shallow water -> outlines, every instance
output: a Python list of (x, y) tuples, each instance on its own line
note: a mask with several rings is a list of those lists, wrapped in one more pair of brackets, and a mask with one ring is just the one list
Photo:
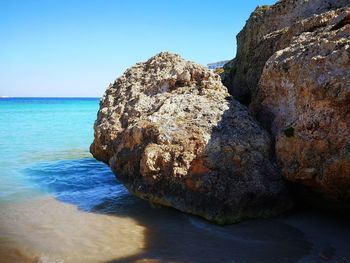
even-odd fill
[(152, 208), (145, 202), (130, 195), (116, 179), (107, 166), (94, 160), (87, 150), (93, 138), (93, 124), (98, 107), (98, 99), (0, 99), (0, 106), (0, 248), (0, 262), (257, 262), (350, 262), (350, 225), (348, 220), (314, 211), (299, 211), (268, 220), (253, 220), (230, 226), (216, 226), (198, 218), (165, 208)]

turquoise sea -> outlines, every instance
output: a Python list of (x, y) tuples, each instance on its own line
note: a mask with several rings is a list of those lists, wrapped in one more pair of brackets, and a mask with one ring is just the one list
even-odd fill
[(350, 226), (348, 220), (316, 211), (305, 210), (297, 211), (271, 219), (247, 221), (237, 225), (219, 226), (211, 224), (201, 219), (166, 208), (153, 208), (146, 202), (133, 197), (116, 179), (107, 166), (93, 159), (89, 152), (89, 147), (93, 139), (93, 126), (100, 100), (95, 98), (2, 98), (0, 104), (0, 262), (319, 262), (325, 258), (330, 262), (350, 262), (349, 246)]
[[(89, 146), (93, 138), (93, 124), (97, 113), (99, 100), (95, 98), (88, 99), (62, 98), (11, 98), (0, 100), (0, 155), (1, 177), (0, 200), (16, 200), (41, 195), (50, 194), (61, 200), (78, 205), (85, 209), (90, 209), (102, 196), (107, 197), (113, 192), (119, 191), (120, 185), (106, 166), (94, 160), (89, 153)], [(85, 200), (80, 200), (83, 195)]]

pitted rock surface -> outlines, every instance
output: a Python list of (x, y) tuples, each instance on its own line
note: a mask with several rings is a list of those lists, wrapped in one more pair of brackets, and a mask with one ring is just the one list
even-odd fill
[(177, 55), (164, 52), (153, 57), (144, 63), (139, 63), (129, 69), (109, 87), (101, 101), (97, 119), (95, 123), (95, 138), (90, 150), (94, 157), (109, 164), (119, 180), (134, 194), (151, 202), (176, 208), (182, 211), (191, 213), (219, 223), (230, 223), (253, 217), (265, 217), (281, 213), (290, 207), (291, 203), (283, 181), (271, 157), (272, 150), (270, 137), (249, 114), (246, 108), (230, 97), (219, 76), (201, 66), (183, 59)]

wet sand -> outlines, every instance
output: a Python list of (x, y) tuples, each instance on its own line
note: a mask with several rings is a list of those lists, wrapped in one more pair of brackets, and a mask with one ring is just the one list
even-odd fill
[(130, 256), (141, 252), (144, 245), (144, 236), (145, 228), (140, 225), (131, 218), (112, 216), (92, 213), (88, 213), (80, 211), (73, 205), (62, 203), (51, 197), (45, 197), (23, 202), (2, 203), (1, 207), (0, 226), (2, 254), (0, 258), (6, 262), (18, 262), (11, 260), (22, 256), (23, 260), (34, 261), (40, 259), (40, 262), (99, 262), (106, 261), (121, 257)]
[(1, 202), (0, 207), (0, 262), (235, 262), (239, 263), (251, 262), (350, 262), (350, 224), (349, 220), (315, 211), (296, 211), (276, 218), (251, 220), (239, 224), (227, 226), (217, 226), (195, 217), (167, 208), (151, 208), (148, 204), (127, 194), (122, 200), (107, 200), (95, 207), (92, 212), (82, 212), (73, 205), (61, 202), (51, 197), (43, 197), (21, 202)]

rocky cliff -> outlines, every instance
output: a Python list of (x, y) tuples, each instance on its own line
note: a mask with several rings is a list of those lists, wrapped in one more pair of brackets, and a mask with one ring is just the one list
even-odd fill
[(312, 30), (304, 32), (294, 37), (288, 46), (274, 53), (265, 64), (257, 90), (257, 95), (254, 102), (258, 118), (270, 129), (276, 139), (276, 155), (281, 165), (283, 174), (286, 179), (303, 184), (335, 200), (350, 200), (350, 18), (350, 8), (327, 12), (299, 22), (316, 26)]
[(238, 222), (244, 218), (265, 217), (277, 214), (289, 208), (291, 203), (279, 172), (271, 158), (271, 141), (269, 136), (249, 114), (247, 109), (229, 96), (218, 75), (201, 66), (183, 59), (177, 55), (161, 52), (144, 63), (140, 63), (129, 69), (108, 88), (102, 100), (95, 127), (95, 139), (91, 147), (91, 152), (95, 157), (109, 164), (119, 180), (135, 195), (155, 203), (174, 207), (182, 211), (202, 216), (209, 220), (221, 223)]
[[(294, 36), (306, 31), (312, 30), (315, 25), (307, 25), (302, 24), (297, 28), (290, 29), (294, 24), (312, 16), (349, 5), (349, 0), (281, 0), (271, 6), (259, 6), (251, 15), (243, 29), (237, 36), (237, 51), (236, 58), (225, 66), (225, 74), (222, 75), (224, 85), (228, 88), (230, 93), (243, 104), (248, 105), (256, 92), (256, 88), (261, 74), (267, 60), (277, 51), (287, 47)], [(322, 24), (321, 19), (317, 24)]]
[(259, 7), (253, 12), (246, 25), (237, 37), (238, 42), (237, 57), (227, 65), (223, 80), (230, 89), (231, 94), (245, 104), (250, 104), (250, 109), (261, 123), (275, 138), (275, 154), (285, 179), (307, 187), (308, 191), (316, 192), (329, 201), (350, 203), (350, 114), (350, 1), (322, 0), (286, 0), (277, 2), (274, 6)]

